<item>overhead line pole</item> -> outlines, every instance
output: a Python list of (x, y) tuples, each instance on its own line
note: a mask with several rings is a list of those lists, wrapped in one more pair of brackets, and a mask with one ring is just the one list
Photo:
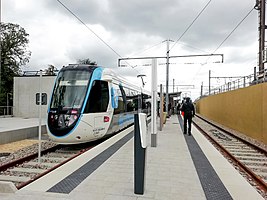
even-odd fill
[(257, 11), (258, 9), (259, 25), (258, 29), (259, 31), (259, 48), (258, 59), (259, 73), (264, 73), (264, 67), (263, 56), (266, 56), (264, 55), (265, 41), (265, 31), (266, 27), (265, 22), (265, 0), (256, 0), (256, 3), (254, 7)]
[[(2, 72), (2, 68), (3, 66), (1, 64), (2, 63), (2, 59), (1, 54), (2, 48), (0, 48), (0, 94), (1, 93), (2, 79), (1, 81)], [(2, 23), (2, 15), (1, 17), (2, 9), (2, 1), (0, 0), (0, 23)]]
[(260, 74), (263, 73), (264, 73), (264, 67), (263, 56), (262, 54), (264, 53), (265, 43), (265, 28), (266, 30), (265, 21), (265, 0), (261, 0), (260, 11), (260, 30), (259, 28), (260, 32), (260, 41), (259, 39), (260, 44), (259, 47), (260, 45), (259, 62), (259, 70)]
[(169, 47), (169, 42), (172, 40), (168, 39), (167, 42), (167, 52), (166, 56), (167, 54), (166, 61), (166, 107), (167, 117), (169, 117), (169, 97), (168, 92), (169, 94), (168, 90), (169, 92), (169, 50), (170, 52)]
[(175, 79), (173, 79), (173, 94), (174, 92)]
[(209, 70), (209, 94), (210, 96), (211, 88), (211, 77), (210, 79), (211, 75), (211, 70)]

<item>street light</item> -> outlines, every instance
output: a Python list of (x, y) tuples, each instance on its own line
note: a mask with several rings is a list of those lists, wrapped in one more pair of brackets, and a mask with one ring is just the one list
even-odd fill
[(143, 77), (147, 75), (141, 74), (136, 76), (138, 77), (136, 78), (139, 78), (140, 77), (142, 81), (142, 85), (144, 88), (145, 84), (145, 81), (144, 83)]
[(7, 93), (7, 100), (6, 98), (7, 102), (7, 115), (9, 115), (9, 100), (8, 95), (12, 95), (12, 93)]

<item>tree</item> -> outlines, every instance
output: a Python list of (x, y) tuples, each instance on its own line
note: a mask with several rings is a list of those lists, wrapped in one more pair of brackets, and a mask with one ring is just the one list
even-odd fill
[(78, 63), (81, 64), (95, 65), (96, 65), (98, 64), (94, 61), (92, 61), (88, 58), (84, 59), (78, 59)]
[(0, 106), (6, 105), (6, 99), (8, 93), (12, 93), (13, 89), (13, 77), (19, 75), (21, 71), (19, 67), (28, 63), (31, 55), (31, 52), (27, 49), (29, 40), (28, 38), (29, 34), (26, 33), (25, 29), (16, 24), (9, 23), (5, 23), (1, 22), (0, 30), (1, 48), (1, 54), (0, 77)]
[(45, 69), (45, 75), (56, 75), (57, 70), (58, 71), (56, 67), (53, 65), (49, 64), (47, 69)]

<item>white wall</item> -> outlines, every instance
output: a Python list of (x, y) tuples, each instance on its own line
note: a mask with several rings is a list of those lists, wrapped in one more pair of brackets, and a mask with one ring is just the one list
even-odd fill
[[(38, 118), (39, 116), (38, 105), (36, 105), (36, 93), (39, 93), (39, 79), (41, 79), (37, 76), (25, 76), (21, 77), (14, 77), (14, 85), (13, 104), (14, 108), (13, 109), (13, 113), (15, 117), (32, 118)], [(49, 104), (51, 96), (52, 91), (54, 84), (56, 76), (44, 76), (43, 75), (41, 85), (42, 83), (42, 93), (46, 93), (47, 95), (47, 104)], [(48, 105), (42, 105), (42, 117), (46, 119)]]

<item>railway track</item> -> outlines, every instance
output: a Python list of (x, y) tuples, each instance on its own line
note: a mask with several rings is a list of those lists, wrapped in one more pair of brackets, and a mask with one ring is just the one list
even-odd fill
[(35, 151), (37, 152), (11, 161), (0, 166), (0, 181), (13, 182), (17, 189), (21, 189), (22, 188), (43, 176), (47, 174), (66, 163), (78, 156), (79, 156), (94, 147), (117, 134), (127, 129), (133, 125), (129, 126), (124, 128), (118, 131), (114, 134), (109, 136), (92, 142), (72, 145), (57, 145), (47, 149), (41, 152), (41, 157), (39, 162), (37, 150)]
[(88, 143), (88, 144), (69, 146), (57, 145), (51, 148), (45, 150), (41, 152), (40, 161), (38, 158), (38, 153), (35, 153), (13, 161), (0, 166), (0, 181), (13, 182), (15, 186), (19, 189), (29, 184), (50, 172), (80, 155), (92, 148), (97, 144), (95, 143)]
[[(129, 125), (129, 126), (122, 129), (118, 131), (114, 134), (92, 142), (79, 144), (69, 145), (59, 145), (53, 146), (41, 152), (41, 157), (39, 161), (38, 156), (37, 150), (34, 151), (37, 152), (8, 162), (4, 164), (0, 165), (0, 181), (13, 182), (17, 189), (20, 189), (52, 171), (94, 147), (108, 139), (125, 130), (132, 126), (133, 124)], [(9, 152), (7, 155), (0, 155), (3, 156), (9, 156)], [(149, 117), (148, 122), (151, 121)]]
[(257, 184), (257, 188), (264, 193), (267, 194), (267, 154), (266, 150), (258, 146), (243, 139), (228, 131), (197, 115), (194, 119), (193, 122), (196, 127), (228, 158), (229, 158), (243, 171)]

